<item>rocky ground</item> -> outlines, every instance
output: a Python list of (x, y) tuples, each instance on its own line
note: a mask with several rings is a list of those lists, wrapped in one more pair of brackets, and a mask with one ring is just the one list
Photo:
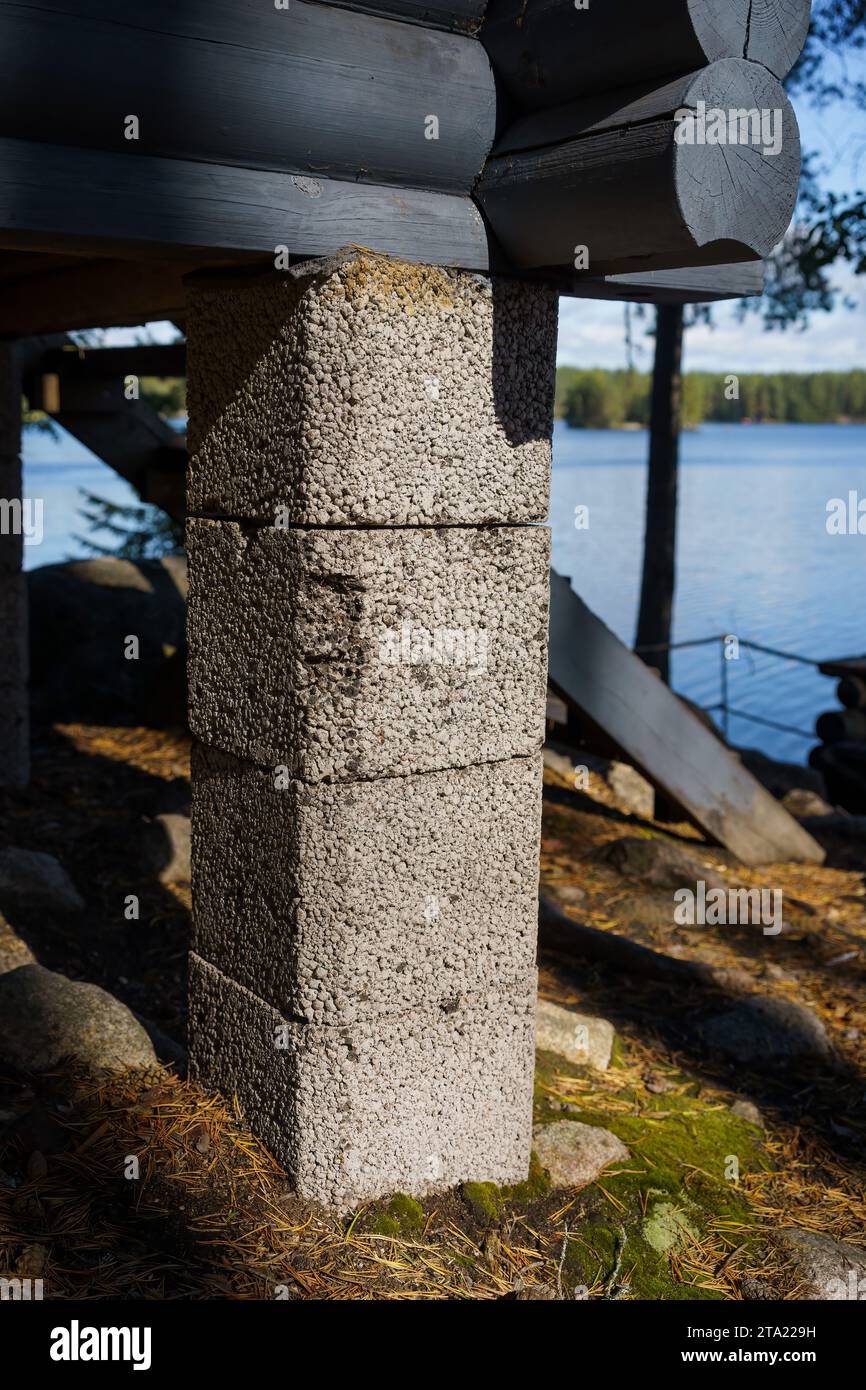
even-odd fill
[[(226, 1103), (184, 1080), (185, 960), (189, 925), (188, 744), (178, 733), (66, 723), (39, 737), (31, 788), (0, 799), (0, 1232), (0, 1273), (44, 1278), (47, 1297), (756, 1299), (866, 1296), (866, 1204), (864, 1200), (866, 903), (864, 838), (833, 815), (809, 823), (829, 848), (826, 866), (744, 869), (686, 827), (656, 823), (635, 779), (600, 765), (583, 792), (554, 756), (547, 770), (541, 891), (568, 919), (647, 947), (648, 955), (603, 963), (561, 932), (541, 958), (535, 1156), (528, 1181), (511, 1190), (476, 1183), (420, 1203), (399, 1194), (339, 1220), (293, 1197), (279, 1169)], [(685, 877), (734, 886), (765, 886), (783, 892), (783, 929), (771, 937), (752, 927), (675, 926), (671, 892)], [(828, 810), (805, 798), (803, 814)]]

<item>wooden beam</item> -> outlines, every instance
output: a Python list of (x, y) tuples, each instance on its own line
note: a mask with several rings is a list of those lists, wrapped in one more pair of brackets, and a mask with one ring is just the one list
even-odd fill
[(658, 677), (599, 620), (573, 591), (568, 580), (551, 571), (549, 677), (557, 689), (576, 706), (588, 726), (599, 729), (610, 744), (632, 763), (713, 841), (724, 845), (747, 864), (793, 861), (822, 862), (825, 854), (814, 840)]
[[(521, 118), (500, 140), (475, 192), (499, 243), (515, 266), (530, 268), (574, 264), (580, 248), (587, 248), (588, 264), (577, 264), (591, 275), (640, 272), (765, 258), (784, 235), (795, 204), (799, 173), (799, 137), (793, 110), (778, 81), (762, 67), (744, 60), (726, 59), (658, 88), (639, 87)], [(756, 142), (701, 143), (704, 127), (678, 119), (677, 112), (716, 112), (732, 113), (767, 112), (766, 137), (747, 123), (747, 132)]]
[(143, 254), (165, 259), (183, 247), (194, 257), (216, 252), (225, 257), (244, 251), (273, 257), (276, 246), (287, 246), (298, 257), (330, 254), (349, 244), (358, 244), (414, 262), (454, 265), (483, 271), (489, 264), (487, 236), (482, 217), (469, 197), (327, 180), (281, 173), (0, 138), (0, 244), (10, 238), (34, 240), (60, 254), (71, 249), (96, 256), (131, 257), (137, 262), (130, 278), (140, 274)]
[(434, 28), (440, 28), (466, 34), (478, 34), (485, 11), (487, 0), (372, 0), (368, 3), (364, 0), (324, 0), (337, 8), (379, 15)]
[(661, 304), (706, 303), (730, 299), (759, 296), (763, 291), (765, 266), (763, 261), (756, 260), (732, 264), (702, 266), (650, 272), (613, 275), (572, 281), (562, 292), (570, 297)]
[[(252, 0), (149, 0), (145, 6), (118, 7), (114, 0), (53, 0), (50, 8), (34, 0), (0, 0), (0, 50), (3, 54), (3, 82), (0, 88), (0, 127), (4, 134), (53, 144), (61, 133), (66, 144), (140, 156), (152, 156), (468, 194), (495, 137), (495, 85), (489, 61), (478, 40), (301, 0), (284, 9)], [(137, 119), (137, 138), (128, 138), (127, 117)]]
[(502, 84), (521, 110), (537, 110), (569, 102), (588, 93), (692, 71), (723, 58), (745, 56), (781, 78), (792, 68), (806, 40), (811, 0), (721, 0), (655, 0), (650, 11), (645, 0), (595, 0), (580, 10), (569, 0), (490, 0), (481, 36)]
[(66, 348), (49, 350), (34, 368), (38, 374), (55, 373), (68, 383), (114, 381), (122, 382), (127, 375), (166, 377), (184, 377), (186, 373), (186, 343), (179, 342), (166, 344), (143, 343), (125, 347), (108, 348), (104, 347), (82, 348), (71, 345)]
[(185, 302), (183, 276), (192, 268), (189, 262), (140, 259), (137, 264), (117, 259), (88, 259), (40, 253), (27, 257), (26, 273), (22, 273), (22, 257), (0, 252), (0, 335), (27, 337), (60, 330), (137, 325), (182, 314)]

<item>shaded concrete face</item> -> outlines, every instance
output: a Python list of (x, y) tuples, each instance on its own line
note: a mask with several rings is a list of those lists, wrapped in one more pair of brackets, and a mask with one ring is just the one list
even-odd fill
[[(188, 323), (193, 474), (188, 532), (191, 725), (199, 741), (193, 764), (194, 951), (190, 969), (191, 1068), (200, 1081), (233, 1095), (304, 1195), (343, 1207), (395, 1189), (421, 1193), (469, 1179), (511, 1182), (525, 1177), (530, 1151), (541, 764), (545, 703), (549, 541), (547, 529), (520, 524), (547, 512), (556, 303), (548, 290), (349, 254), (251, 284), (193, 284)], [(419, 391), (419, 369), (441, 382), (434, 398)], [(436, 484), (421, 497), (419, 478)]]
[(21, 387), (13, 345), (0, 343), (0, 785), (23, 786), (29, 779), (29, 726), (27, 702), (28, 657), (26, 588), (21, 570), (23, 546), (22, 528), (16, 523), (15, 512), (22, 495), (20, 444)]
[(551, 289), (467, 273), (353, 255), (301, 265), (282, 275), (229, 289), (198, 289), (194, 302), (195, 328), (189, 340), (189, 510), (275, 522), (277, 508), (284, 508), (288, 522), (307, 525), (427, 525), (541, 521), (547, 515), (558, 299)]

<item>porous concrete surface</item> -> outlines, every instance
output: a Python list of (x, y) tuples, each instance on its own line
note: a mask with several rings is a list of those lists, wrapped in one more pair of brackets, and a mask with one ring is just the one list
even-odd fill
[(20, 447), (21, 421), (21, 404), (22, 396), (20, 375), (16, 359), (16, 349), (13, 342), (0, 342), (0, 455), (16, 455)]
[[(5, 456), (0, 445), (0, 500), (11, 503), (22, 497), (22, 471), (20, 459), (16, 455)], [(16, 574), (21, 568), (23, 555), (23, 534), (21, 530), (6, 529), (0, 532), (0, 576)], [(3, 521), (7, 527), (12, 524), (10, 512), (10, 522)]]
[(197, 954), (285, 1014), (324, 1024), (346, 1023), (498, 987), (496, 982), (533, 969), (536, 951), (538, 859), (541, 807), (540, 757), (368, 782), (308, 785), (295, 780), (277, 790), (273, 773), (206, 748), (194, 747), (192, 769), (194, 834), (193, 886), (196, 905), (192, 945)]
[(546, 1000), (539, 1000), (537, 1008), (536, 1048), (553, 1052), (572, 1063), (606, 1070), (609, 1064), (615, 1035), (613, 1027), (607, 1020), (578, 1013)]
[(427, 266), (351, 251), (262, 277), (225, 283), (191, 283), (189, 305), (189, 511), (274, 521), (277, 507), (286, 507), (286, 521), (309, 525), (412, 525), (538, 521), (546, 515), (549, 488), (558, 296), (549, 287)]
[(497, 993), (468, 997), (335, 1029), (286, 1021), (280, 1013), (194, 955), (190, 956), (190, 1066), (193, 1079), (238, 1099), (246, 1120), (285, 1167), (300, 1194), (344, 1210), (364, 1200), (397, 1190), (420, 1196), (470, 1179), (512, 1183), (526, 1177), (530, 1152), (533, 1037), (536, 978), (534, 972)]
[(291, 774), (312, 782), (400, 775), (534, 754), (543, 743), (549, 582), (549, 531), (541, 527), (406, 529), (339, 531), (244, 527), (235, 522), (199, 519), (188, 522), (190, 726), (202, 742), (259, 763), (285, 765)]

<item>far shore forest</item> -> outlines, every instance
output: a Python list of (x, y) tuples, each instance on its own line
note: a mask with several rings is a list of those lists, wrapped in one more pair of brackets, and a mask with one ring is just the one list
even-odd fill
[[(866, 422), (866, 370), (858, 369), (844, 372), (786, 373), (771, 374), (690, 372), (683, 375), (683, 424), (687, 429), (705, 422), (732, 423), (748, 422), (817, 424), (821, 423)], [(564, 366), (556, 370), (556, 415), (572, 427), (590, 429), (644, 427), (649, 421), (651, 374), (633, 370), (581, 369)]]

